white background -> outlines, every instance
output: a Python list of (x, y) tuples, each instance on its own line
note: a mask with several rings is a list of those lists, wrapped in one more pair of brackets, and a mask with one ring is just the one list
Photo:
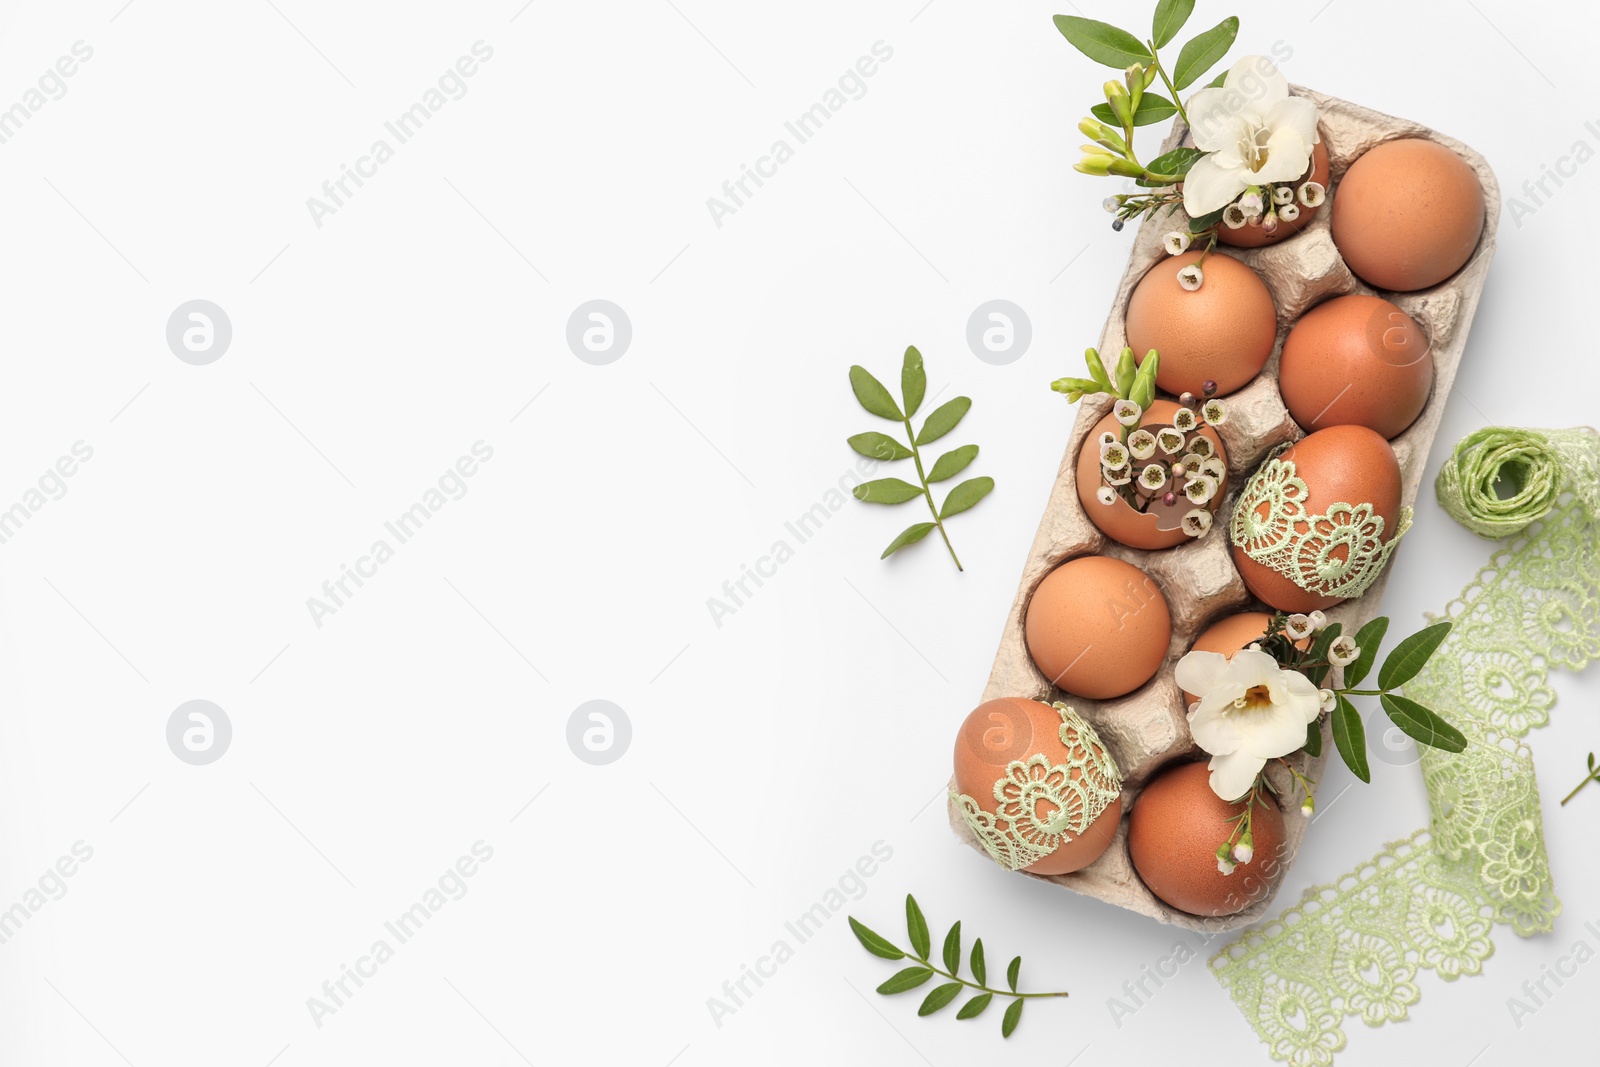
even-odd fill
[[(80, 39), (94, 56), (0, 151), (5, 376), (0, 395), (0, 509), (12, 505), (79, 439), (94, 455), (0, 550), (0, 908), (11, 906), (81, 839), (94, 854), (0, 951), (0, 1064), (602, 1063), (1205, 1062), (1266, 1057), (1199, 957), (1119, 1027), (1106, 1002), (1179, 940), (1174, 929), (1000, 870), (953, 839), (939, 804), (956, 726), (976, 701), (1074, 413), (1048, 387), (1098, 335), (1129, 244), (1098, 209), (1105, 185), (1071, 172), (1079, 118), (1105, 76), (1051, 28), (1056, 10), (1144, 26), (1150, 4), (661, 0), (617, 4), (100, 0), (6, 7), (0, 105), (7, 108)], [(1246, 10), (1236, 56), (1287, 43), (1290, 80), (1435, 126), (1487, 154), (1510, 197), (1583, 140), (1600, 147), (1583, 55), (1598, 26), (1588, 5), (1480, 0), (1460, 5), (1298, 1)], [(1600, 788), (1557, 810), (1597, 740), (1594, 677), (1563, 679), (1552, 725), (1534, 733), (1553, 870), (1567, 908), (1554, 935), (1524, 942), (1501, 930), (1485, 975), (1447, 986), (1428, 975), (1411, 1023), (1349, 1033), (1352, 1062), (1508, 1063), (1560, 1058), (1590, 1035), (1600, 966), (1588, 966), (1518, 1031), (1505, 999), (1593, 933)], [(1476, 426), (1593, 422), (1591, 167), (1518, 226), (1510, 215), (1433, 458)], [(908, 342), (925, 352), (934, 391), (976, 400), (955, 441), (978, 441), (995, 494), (950, 525), (966, 574), (931, 540), (887, 564), (876, 554), (913, 513), (848, 503), (719, 628), (705, 606), (851, 467), (846, 435), (877, 426), (853, 404), (844, 372), (855, 361), (892, 380)], [(719, 1027), (706, 1006), (880, 840), (894, 851), (847, 910), (898, 938), (903, 894), (915, 890), (939, 932), (957, 917), (998, 963), (1020, 951), (1029, 987), (1071, 989), (1071, 1000), (1036, 1003), (1006, 1044), (996, 1015), (963, 1024), (870, 992), (894, 968), (861, 952), (839, 914)], [(1278, 899), (1282, 907), (1425, 822), (1415, 769), (1378, 764), (1371, 788), (1330, 764), (1322, 813)], [(1424, 493), (1385, 606), (1401, 626), (1443, 607), (1488, 555)], [(495, 50), (466, 88), (319, 229), (305, 204), (480, 39)], [(419, 534), (319, 628), (305, 605), (481, 439), (495, 454)], [(719, 229), (705, 205), (880, 40), (894, 53), (830, 123)], [(306, 1005), (480, 839), (494, 858), (343, 1007), (316, 1026)], [(231, 348), (209, 367), (176, 360), (163, 333), (173, 308), (196, 297), (221, 304), (234, 326)], [(189, 699), (214, 700), (232, 719), (232, 747), (209, 767), (184, 764), (166, 746), (167, 717)], [(966, 317), (992, 297), (1025, 307), (1035, 335), (1023, 359), (990, 367), (966, 348)], [(598, 297), (626, 308), (633, 344), (609, 367), (581, 363), (563, 340), (572, 309)], [(617, 763), (589, 767), (567, 748), (567, 716), (596, 697), (625, 708), (634, 738)], [(1193, 30), (1235, 12), (1204, 0)]]

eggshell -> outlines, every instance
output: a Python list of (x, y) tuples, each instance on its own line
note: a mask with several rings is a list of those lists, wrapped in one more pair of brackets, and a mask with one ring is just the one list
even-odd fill
[[(1292, 221), (1280, 221), (1276, 230), (1271, 235), (1259, 226), (1245, 226), (1234, 230), (1225, 225), (1218, 227), (1218, 238), (1223, 243), (1235, 247), (1254, 248), (1279, 242), (1297, 233), (1314, 219), (1323, 206), (1307, 207), (1296, 200), (1300, 215)], [(1330, 162), (1325, 144), (1319, 141), (1313, 148), (1312, 160), (1307, 174), (1293, 184), (1296, 191), (1308, 181), (1315, 181), (1326, 190), (1330, 183)]]
[[(1041, 754), (1055, 763), (1065, 763), (1071, 754), (1060, 738), (1061, 716), (1049, 704), (1022, 698), (1002, 698), (985, 702), (968, 715), (958, 735), (953, 754), (957, 791), (971, 797), (984, 810), (993, 814), (1000, 806), (994, 794), (995, 783), (1004, 775), (1009, 762)], [(1078, 837), (1062, 844), (1054, 853), (1022, 869), (1040, 875), (1059, 875), (1078, 870), (1095, 861), (1114, 840), (1121, 818), (1122, 804), (1120, 797), (1095, 818)], [(1074, 770), (1074, 780), (1082, 773)]]
[(1132, 863), (1146, 886), (1168, 905), (1191, 914), (1214, 917), (1235, 914), (1267, 896), (1286, 861), (1284, 818), (1275, 806), (1258, 798), (1252, 816), (1253, 859), (1226, 876), (1217, 868), (1216, 848), (1228, 839), (1234, 827), (1227, 821), (1244, 810), (1244, 803), (1223, 801), (1210, 789), (1208, 765), (1200, 762), (1175, 765), (1160, 772), (1136, 799), (1130, 816), (1128, 840)]
[[(1389, 443), (1370, 428), (1350, 425), (1319, 430), (1302, 439), (1279, 457), (1294, 462), (1297, 474), (1307, 485), (1306, 513), (1323, 514), (1333, 503), (1371, 504), (1384, 521), (1384, 542), (1392, 539), (1400, 515), (1401, 491), (1399, 464)], [(1327, 609), (1344, 600), (1307, 592), (1272, 568), (1251, 559), (1239, 546), (1230, 546), (1238, 572), (1253, 595), (1270, 606), (1291, 613)], [(1262, 504), (1257, 511), (1264, 517), (1268, 507)]]
[(1305, 313), (1288, 334), (1283, 347), (1279, 371), (1279, 390), (1292, 417), (1307, 432), (1332, 426), (1352, 424), (1368, 427), (1389, 440), (1408, 428), (1425, 407), (1433, 382), (1433, 360), (1426, 334), (1414, 320), (1390, 301), (1371, 295), (1353, 294), (1330, 299)]
[[(1147, 512), (1139, 512), (1120, 498), (1111, 505), (1102, 504), (1095, 495), (1102, 482), (1098, 440), (1103, 432), (1121, 429), (1114, 416), (1108, 413), (1093, 429), (1085, 440), (1078, 459), (1075, 478), (1080, 501), (1094, 526), (1121, 544), (1140, 549), (1154, 550), (1172, 547), (1190, 540), (1181, 527), (1182, 516), (1195, 507), (1181, 492), (1182, 479), (1172, 485), (1178, 500), (1169, 508), (1156, 501)], [(1170, 425), (1180, 406), (1170, 400), (1155, 400), (1141, 419), (1139, 426), (1153, 430)], [(1200, 431), (1211, 443), (1217, 456), (1226, 464), (1227, 456), (1220, 434), (1208, 425)], [(1214, 513), (1226, 493), (1219, 490), (1205, 506)]]
[(1042, 580), (1028, 603), (1024, 630), (1029, 652), (1041, 672), (1056, 688), (1091, 699), (1102, 700), (1129, 694), (1153, 677), (1166, 657), (1172, 631), (1168, 605), (1156, 581), (1133, 565), (1108, 556), (1085, 556), (1062, 563)]
[(1202, 263), (1203, 283), (1197, 291), (1184, 290), (1177, 279), (1178, 270), (1201, 259), (1201, 251), (1192, 250), (1157, 262), (1132, 291), (1126, 318), (1126, 342), (1141, 363), (1152, 348), (1161, 355), (1156, 384), (1169, 394), (1201, 393), (1205, 380), (1216, 381), (1219, 394), (1232, 393), (1252, 381), (1271, 355), (1276, 336), (1276, 314), (1272, 296), (1262, 279), (1249, 266), (1214, 250)]
[(1331, 233), (1339, 252), (1354, 273), (1376, 288), (1399, 291), (1419, 290), (1442, 282), (1463, 266), (1475, 251), (1485, 223), (1484, 192), (1472, 168), (1456, 153), (1432, 141), (1408, 137), (1379, 144), (1353, 162), (1332, 196)]

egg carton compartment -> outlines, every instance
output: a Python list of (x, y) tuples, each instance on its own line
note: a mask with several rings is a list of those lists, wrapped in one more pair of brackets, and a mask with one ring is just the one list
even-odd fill
[[(1267, 284), (1277, 309), (1277, 336), (1271, 357), (1255, 380), (1227, 397), (1230, 418), (1220, 429), (1228, 455), (1228, 489), (1206, 537), (1165, 550), (1142, 551), (1113, 542), (1090, 523), (1073, 482), (1079, 449), (1112, 404), (1104, 395), (1081, 400), (1071, 436), (1026, 562), (982, 700), (1015, 697), (1070, 703), (1095, 728), (1124, 774), (1122, 821), (1111, 847), (1095, 862), (1077, 873), (1054, 876), (1028, 875), (1174, 925), (1207, 932), (1244, 927), (1267, 915), (1284, 874), (1294, 862), (1309, 824), (1293, 799), (1285, 814), (1286, 838), (1283, 862), (1267, 873), (1272, 887), (1264, 898), (1234, 916), (1202, 917), (1172, 909), (1146, 888), (1132, 865), (1127, 842), (1128, 819), (1143, 787), (1155, 772), (1170, 763), (1203, 756), (1189, 734), (1183, 699), (1174, 679), (1175, 664), (1210, 623), (1225, 615), (1259, 606), (1238, 574), (1229, 551), (1227, 522), (1243, 485), (1273, 447), (1306, 436), (1285, 407), (1278, 390), (1278, 364), (1287, 330), (1311, 307), (1334, 297), (1358, 292), (1387, 298), (1416, 320), (1428, 337), (1435, 368), (1432, 393), (1414, 424), (1390, 441), (1400, 466), (1403, 504), (1414, 504), (1493, 255), (1501, 200), (1498, 184), (1485, 159), (1466, 145), (1429, 128), (1296, 86), (1291, 92), (1310, 99), (1320, 108), (1319, 130), (1331, 160), (1330, 200), (1299, 233), (1279, 243), (1252, 250), (1219, 245), (1210, 255), (1230, 255), (1255, 269)], [(1454, 151), (1474, 169), (1485, 194), (1485, 225), (1476, 250), (1460, 271), (1431, 289), (1401, 293), (1373, 289), (1352, 274), (1333, 243), (1330, 220), (1340, 181), (1353, 160), (1383, 141), (1412, 137), (1429, 139)], [(1129, 695), (1106, 701), (1088, 700), (1054, 688), (1034, 664), (1025, 644), (1023, 622), (1031, 593), (1051, 570), (1068, 559), (1092, 554), (1114, 556), (1141, 568), (1160, 586), (1172, 614), (1172, 637), (1166, 660), (1153, 679)], [(1132, 290), (1151, 267), (1167, 257), (1160, 240), (1174, 222), (1166, 216), (1144, 221), (1137, 233), (1098, 350), (1114, 354), (1125, 346), (1124, 322)], [(1350, 634), (1378, 613), (1389, 572), (1416, 550), (1403, 541), (1387, 569), (1363, 595), (1326, 612)], [(1301, 772), (1317, 781), (1334, 747), (1325, 727), (1322, 757), (1299, 756)], [(948, 807), (953, 832), (981, 853), (983, 848), (952, 802)], [(1275, 764), (1268, 774), (1282, 797), (1293, 798), (1288, 772)], [(1180, 122), (1162, 145), (1164, 152), (1184, 141)]]

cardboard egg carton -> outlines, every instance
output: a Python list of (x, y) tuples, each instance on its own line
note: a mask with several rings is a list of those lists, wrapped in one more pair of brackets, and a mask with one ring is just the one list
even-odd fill
[[(1276, 763), (1269, 774), (1287, 805), (1284, 858), (1269, 872), (1272, 890), (1252, 907), (1232, 916), (1205, 918), (1174, 910), (1148, 891), (1132, 865), (1127, 842), (1128, 816), (1146, 782), (1167, 763), (1204, 757), (1189, 734), (1182, 694), (1174, 680), (1175, 664), (1208, 625), (1226, 615), (1258, 607), (1231, 561), (1227, 522), (1244, 483), (1274, 446), (1304, 437), (1279, 397), (1278, 368), (1284, 336), (1303, 312), (1326, 299), (1355, 292), (1387, 298), (1421, 324), (1430, 341), (1435, 372), (1432, 393), (1417, 421), (1391, 442), (1401, 469), (1403, 504), (1414, 504), (1493, 255), (1501, 201), (1497, 181), (1484, 158), (1461, 142), (1416, 124), (1295, 86), (1293, 93), (1310, 99), (1320, 108), (1320, 133), (1331, 157), (1331, 199), (1338, 196), (1338, 182), (1353, 161), (1378, 143), (1407, 136), (1430, 139), (1455, 151), (1474, 169), (1484, 190), (1486, 217), (1478, 248), (1463, 268), (1437, 287), (1408, 293), (1378, 292), (1357, 279), (1345, 264), (1331, 238), (1331, 200), (1301, 232), (1275, 245), (1249, 250), (1219, 245), (1212, 255), (1231, 255), (1257, 270), (1273, 295), (1279, 321), (1274, 351), (1258, 378), (1227, 398), (1230, 418), (1220, 429), (1229, 458), (1228, 490), (1208, 536), (1170, 549), (1144, 552), (1112, 542), (1089, 521), (1074, 484), (1075, 461), (1092, 428), (1111, 408), (1105, 395), (1084, 398), (1009, 613), (983, 700), (1012, 696), (1071, 703), (1097, 730), (1125, 776), (1122, 823), (1112, 844), (1098, 860), (1082, 871), (1043, 880), (1171, 924), (1203, 931), (1231, 930), (1252, 923), (1266, 914), (1309, 826), (1286, 772)], [(1025, 644), (1023, 622), (1030, 596), (1040, 581), (1064, 560), (1091, 554), (1114, 556), (1140, 567), (1160, 585), (1171, 611), (1172, 637), (1167, 660), (1153, 679), (1129, 695), (1108, 701), (1089, 701), (1054, 688), (1034, 665)], [(1113, 356), (1125, 346), (1124, 323), (1131, 291), (1151, 267), (1168, 257), (1161, 245), (1161, 235), (1185, 222), (1181, 214), (1146, 219), (1133, 238), (1133, 247), (1098, 347)], [(1379, 613), (1388, 570), (1361, 596), (1326, 612), (1350, 634)], [(1301, 771), (1317, 781), (1334, 747), (1324, 726), (1323, 756), (1315, 760), (1299, 755)], [(956, 834), (981, 853), (982, 847), (951, 803), (948, 816)], [(1420, 549), (1404, 540), (1389, 566), (1400, 567)], [(1181, 122), (1167, 139), (1163, 152), (1182, 142)]]

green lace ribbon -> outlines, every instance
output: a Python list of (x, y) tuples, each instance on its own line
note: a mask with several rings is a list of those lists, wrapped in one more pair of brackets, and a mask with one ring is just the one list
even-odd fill
[[(1470, 743), (1461, 754), (1422, 748), (1419, 759), (1430, 802), (1430, 826), (1384, 850), (1332, 884), (1308, 889), (1299, 904), (1231, 944), (1210, 961), (1211, 969), (1276, 1059), (1301, 1067), (1325, 1067), (1346, 1044), (1345, 1023), (1353, 1017), (1372, 1027), (1403, 1018), (1420, 998), (1419, 971), (1431, 971), (1446, 981), (1477, 973), (1493, 951), (1492, 927), (1506, 924), (1521, 937), (1550, 931), (1561, 910), (1549, 872), (1532, 753), (1521, 738), (1546, 721), (1556, 698), (1547, 678), (1552, 667), (1578, 670), (1600, 656), (1600, 436), (1584, 430), (1479, 432), (1463, 441), (1451, 463), (1461, 468), (1448, 484), (1476, 487), (1457, 495), (1486, 528), (1518, 532), (1493, 553), (1488, 563), (1440, 616), (1455, 623), (1445, 643), (1407, 688), (1425, 705), (1447, 709)], [(1542, 515), (1533, 495), (1516, 520), (1488, 502), (1497, 495), (1491, 471), (1515, 463), (1520, 487), (1554, 484), (1559, 489)]]
[(1322, 514), (1307, 511), (1309, 492), (1292, 461), (1280, 459), (1276, 451), (1249, 480), (1233, 510), (1230, 526), (1231, 542), (1257, 563), (1268, 566), (1301, 588), (1316, 595), (1341, 598), (1359, 597), (1376, 580), (1411, 524), (1412, 508), (1402, 507), (1394, 534), (1384, 541), (1385, 521), (1370, 504), (1330, 503)]
[(1436, 494), (1443, 509), (1468, 529), (1484, 537), (1498, 539), (1517, 533), (1553, 510), (1562, 491), (1563, 471), (1559, 453), (1542, 432), (1521, 429), (1490, 427), (1474, 432), (1458, 443), (1435, 481)]
[(1021, 870), (1049, 856), (1086, 829), (1120, 796), (1122, 775), (1092, 726), (1067, 704), (1053, 703), (1062, 720), (1057, 733), (1068, 754), (1065, 763), (1054, 763), (1042, 754), (1011, 761), (992, 787), (997, 810), (990, 814), (972, 796), (949, 792), (965, 822), (992, 857), (1008, 870)]

